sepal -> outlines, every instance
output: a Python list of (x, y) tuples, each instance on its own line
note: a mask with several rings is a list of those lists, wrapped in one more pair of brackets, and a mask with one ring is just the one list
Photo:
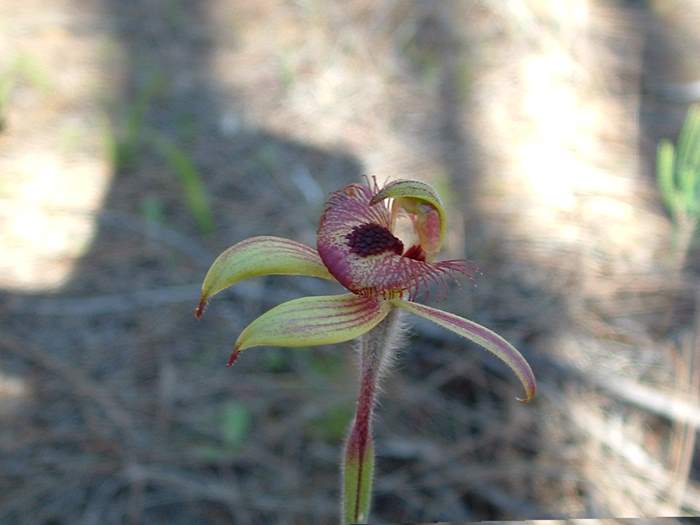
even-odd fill
[(235, 352), (239, 352), (248, 348), (265, 345), (287, 347), (314, 346), (344, 342), (359, 337), (370, 330), (386, 317), (391, 308), (391, 303), (373, 298), (362, 297), (352, 294), (306, 297), (280, 304), (259, 317), (244, 329), (235, 344)]
[(219, 255), (208, 271), (204, 280), (199, 303), (195, 311), (195, 316), (200, 319), (210, 298), (224, 289), (250, 277), (269, 275), (300, 275), (317, 277), (330, 280), (334, 279), (321, 260), (316, 250), (299, 242), (283, 238), (270, 236), (258, 236), (240, 242), (232, 246)]
[(476, 323), (451, 313), (416, 303), (399, 299), (391, 300), (394, 305), (418, 316), (429, 320), (478, 344), (493, 354), (507, 364), (520, 380), (526, 392), (526, 398), (518, 398), (519, 401), (529, 402), (536, 394), (536, 383), (534, 375), (528, 363), (518, 350), (500, 336), (487, 328)]

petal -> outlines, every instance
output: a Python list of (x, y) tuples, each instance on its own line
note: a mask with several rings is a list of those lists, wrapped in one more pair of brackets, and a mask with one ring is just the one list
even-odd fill
[(392, 300), (392, 304), (431, 321), (468, 339), (480, 345), (495, 355), (508, 365), (520, 380), (526, 390), (526, 398), (517, 400), (529, 402), (534, 396), (536, 391), (536, 384), (534, 375), (529, 365), (525, 359), (513, 346), (500, 336), (485, 327), (456, 315), (416, 303), (402, 300)]
[(319, 224), (317, 244), (318, 253), (328, 269), (340, 283), (354, 293), (367, 296), (394, 297), (407, 290), (412, 295), (431, 281), (440, 280), (457, 272), (471, 277), (475, 268), (467, 261), (445, 261), (433, 264), (401, 255), (400, 241), (390, 232), (391, 215), (387, 207), (382, 203), (371, 205), (374, 193), (368, 186), (354, 184), (332, 194), (327, 203)]
[[(391, 217), (388, 208), (384, 205), (379, 206), (369, 205), (375, 191), (362, 184), (352, 184), (332, 193), (327, 202), (322, 215), (319, 230), (331, 237), (339, 233), (344, 237), (345, 233), (355, 226), (371, 223), (381, 225), (389, 230)], [(326, 239), (330, 242), (334, 239)]]
[(235, 353), (249, 348), (264, 345), (289, 347), (312, 346), (344, 342), (359, 337), (377, 325), (388, 313), (392, 307), (390, 303), (373, 298), (360, 297), (353, 294), (307, 297), (294, 300), (280, 304), (259, 317), (244, 329), (235, 344)]
[(208, 271), (204, 280), (199, 304), (194, 314), (197, 318), (201, 317), (208, 301), (214, 295), (240, 281), (250, 277), (266, 275), (299, 275), (312, 276), (327, 279), (333, 279), (315, 250), (309, 246), (287, 239), (270, 236), (259, 236), (242, 241), (232, 246), (219, 255)]
[(404, 209), (412, 219), (421, 245), (430, 259), (439, 251), (445, 234), (446, 220), (444, 206), (437, 192), (429, 185), (421, 181), (409, 180), (397, 180), (388, 184), (371, 199), (370, 205), (374, 205), (387, 198), (393, 198), (396, 205)]

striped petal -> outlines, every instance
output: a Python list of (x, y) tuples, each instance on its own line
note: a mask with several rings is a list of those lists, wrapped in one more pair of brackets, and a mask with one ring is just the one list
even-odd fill
[(398, 207), (403, 208), (411, 218), (415, 229), (420, 241), (421, 246), (430, 260), (436, 255), (440, 248), (445, 234), (446, 220), (444, 206), (439, 196), (431, 186), (421, 181), (409, 180), (397, 180), (388, 184), (377, 193), (370, 201), (370, 205), (374, 205), (389, 197), (394, 199), (394, 211)]
[(528, 402), (534, 397), (536, 390), (536, 384), (534, 375), (529, 365), (523, 356), (507, 341), (492, 331), (478, 324), (453, 314), (413, 302), (401, 300), (393, 300), (392, 304), (416, 315), (425, 318), (478, 344), (498, 357), (510, 367), (522, 383), (526, 393), (526, 398), (517, 400)]
[(314, 248), (291, 240), (272, 236), (258, 236), (240, 242), (232, 246), (219, 255), (208, 271), (204, 280), (199, 303), (194, 313), (197, 318), (201, 317), (208, 302), (212, 296), (240, 281), (251, 277), (267, 275), (297, 275), (312, 276), (327, 279), (333, 279)]
[(440, 281), (456, 272), (472, 277), (475, 267), (466, 261), (456, 260), (430, 263), (411, 256), (410, 250), (404, 253), (402, 242), (391, 233), (391, 213), (383, 202), (372, 205), (374, 195), (382, 193), (377, 189), (358, 184), (354, 184), (332, 194), (327, 203), (320, 221), (317, 240), (318, 253), (330, 272), (344, 286), (354, 293), (366, 296), (398, 297), (406, 290), (413, 296), (432, 281)]
[(259, 317), (244, 329), (235, 344), (234, 353), (253, 347), (264, 345), (290, 347), (312, 346), (339, 343), (359, 337), (370, 330), (383, 320), (392, 307), (390, 303), (373, 298), (360, 297), (353, 294), (344, 295), (305, 297), (280, 304)]

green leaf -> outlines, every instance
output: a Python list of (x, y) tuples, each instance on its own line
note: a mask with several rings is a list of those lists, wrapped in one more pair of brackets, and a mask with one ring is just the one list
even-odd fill
[(142, 199), (141, 206), (142, 214), (144, 219), (148, 224), (155, 225), (159, 225), (165, 223), (165, 217), (163, 201), (158, 197), (154, 195), (147, 195)]
[(164, 139), (156, 140), (157, 147), (170, 167), (179, 177), (187, 206), (201, 232), (206, 234), (214, 230), (215, 225), (207, 193), (199, 171), (190, 157), (184, 151), (174, 144)]
[(356, 448), (350, 441), (345, 454), (342, 474), (343, 482), (343, 501), (342, 514), (343, 524), (367, 523), (371, 506), (374, 465), (374, 449), (372, 436), (368, 436), (368, 440), (362, 452), (358, 456)]
[(664, 202), (669, 209), (675, 221), (681, 223), (680, 219), (691, 219), (693, 223), (698, 220), (700, 213), (700, 106), (696, 105), (689, 109), (678, 139), (678, 144), (674, 151), (673, 145), (667, 139), (660, 142), (657, 152), (657, 179)]
[(309, 433), (314, 436), (330, 443), (336, 443), (344, 437), (347, 431), (348, 422), (353, 418), (353, 408), (349, 405), (344, 403), (330, 407), (320, 415), (309, 422)]
[(679, 195), (681, 199), (681, 208), (685, 215), (690, 215), (696, 199), (695, 190), (696, 180), (698, 174), (686, 166), (682, 166), (678, 171), (679, 189)]
[(690, 108), (687, 119), (692, 132), (688, 139), (689, 147), (688, 158), (687, 163), (689, 167), (697, 172), (700, 172), (700, 105), (695, 105)]
[(674, 217), (678, 213), (675, 183), (674, 182), (674, 161), (675, 153), (673, 144), (667, 140), (662, 140), (657, 147), (657, 182), (664, 202), (670, 212)]
[(237, 447), (244, 441), (247, 436), (250, 427), (251, 419), (249, 410), (242, 404), (236, 401), (229, 401), (224, 405), (221, 417), (221, 430), (224, 442), (229, 447)]
[(700, 107), (694, 106), (689, 109), (678, 139), (678, 164), (681, 169), (692, 168), (693, 160), (698, 154), (697, 150), (700, 143)]

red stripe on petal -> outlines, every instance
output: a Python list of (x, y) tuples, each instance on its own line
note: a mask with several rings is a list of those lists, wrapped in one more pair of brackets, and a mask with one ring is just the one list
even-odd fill
[(392, 304), (431, 321), (468, 339), (475, 342), (493, 354), (507, 364), (520, 380), (526, 392), (526, 398), (520, 401), (530, 401), (536, 393), (536, 383), (534, 375), (528, 363), (518, 350), (500, 336), (487, 328), (476, 323), (451, 313), (416, 303), (402, 300), (394, 300)]
[(236, 349), (243, 350), (251, 347), (264, 345), (290, 347), (309, 346), (338, 343), (356, 338), (370, 330), (385, 317), (391, 308), (389, 303), (373, 299), (364, 298), (349, 294), (337, 296), (307, 297), (286, 302), (270, 310), (258, 318), (244, 329), (236, 343)]
[(317, 252), (313, 248), (292, 240), (270, 236), (258, 236), (240, 242), (230, 247), (218, 256), (209, 269), (205, 277), (199, 303), (194, 314), (198, 318), (202, 316), (208, 300), (217, 293), (247, 278), (266, 275), (301, 275), (312, 276), (328, 279), (333, 279)]

